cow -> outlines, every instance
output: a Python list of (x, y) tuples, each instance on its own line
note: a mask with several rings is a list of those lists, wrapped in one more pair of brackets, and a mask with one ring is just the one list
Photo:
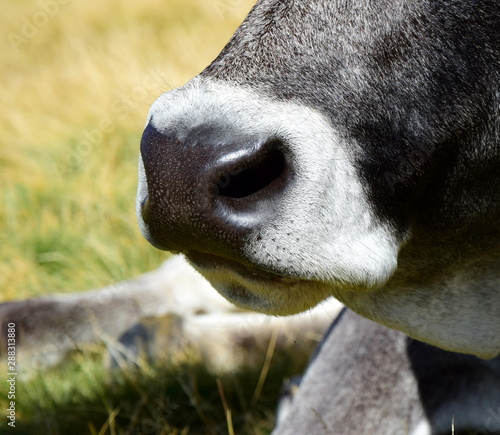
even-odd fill
[[(429, 403), (429, 387), (421, 387), (423, 373), (456, 373), (443, 384), (461, 390), (453, 398), (476, 419), (457, 419), (455, 430), (499, 430), (485, 422), (484, 406), (499, 407), (497, 359), (481, 363), (500, 354), (500, 185), (499, 96), (500, 6), (496, 0), (379, 0), (259, 0), (218, 57), (207, 68), (181, 88), (162, 94), (150, 109), (140, 146), (139, 179), (136, 207), (142, 234), (157, 248), (183, 254), (220, 294), (239, 307), (281, 317), (309, 309), (331, 295), (360, 315), (399, 332), (380, 332), (401, 345), (394, 351), (401, 364), (375, 391), (380, 395), (395, 398), (392, 403), (411, 403), (397, 398), (398, 379), (410, 379), (419, 388), (407, 392), (425, 410)], [(348, 364), (350, 344), (364, 343), (358, 335), (371, 328), (348, 314), (349, 324), (336, 323), (310, 368), (311, 375), (298, 393), (291, 417), (278, 426), (277, 433), (293, 433), (296, 428), (313, 433), (346, 433), (335, 411), (323, 413), (307, 404), (320, 404), (323, 410), (342, 402), (337, 396), (324, 404), (322, 391), (336, 391), (332, 372)], [(434, 418), (407, 418), (407, 429), (369, 428), (370, 433), (439, 433), (451, 430), (450, 397), (435, 401)], [(475, 400), (482, 390), (474, 384), (482, 372), (492, 392), (486, 401)], [(413, 364), (415, 349), (421, 360), (430, 359), (431, 364)], [(446, 416), (450, 423), (448, 430), (436, 422)], [(354, 416), (358, 419), (375, 402), (371, 402)], [(297, 419), (309, 411), (309, 420), (303, 424)], [(391, 406), (379, 413), (390, 419)], [(446, 369), (435, 368), (446, 359)]]
[[(248, 360), (249, 342), (291, 330), (293, 335), (321, 329), (335, 316), (338, 308), (311, 307), (331, 294), (376, 324), (345, 309), (333, 322), (304, 376), (286, 387), (275, 434), (318, 433), (429, 434), (471, 431), (476, 434), (500, 432), (500, 359), (498, 355), (498, 223), (498, 45), (499, 11), (494, 1), (373, 2), (326, 0), (281, 2), (269, 0), (259, 2), (214, 63), (184, 87), (160, 97), (151, 110), (141, 146), (137, 208), (142, 232), (155, 246), (183, 254), (225, 297), (243, 307), (279, 315), (309, 310), (297, 317), (264, 317), (239, 310), (213, 295), (207, 283), (178, 256), (148, 275), (98, 291), (0, 304), (0, 325), (14, 322), (19, 329), (20, 368), (56, 364), (70, 348), (98, 340), (135, 347), (138, 335), (148, 340), (164, 327), (151, 325), (152, 317), (167, 316), (167, 351), (173, 342), (197, 344), (206, 361), (231, 370), (233, 361)], [(114, 352), (117, 362), (134, 354)]]
[(326, 435), (348, 435), (364, 433), (379, 435), (390, 435), (471, 434), (478, 435), (500, 433), (500, 358), (485, 360), (469, 355), (450, 352), (411, 339), (401, 332), (389, 329), (359, 316), (345, 308), (332, 324), (312, 359), (304, 376), (299, 380), (293, 379), (290, 388), (287, 384), (278, 409), (277, 427), (273, 435), (317, 434)]

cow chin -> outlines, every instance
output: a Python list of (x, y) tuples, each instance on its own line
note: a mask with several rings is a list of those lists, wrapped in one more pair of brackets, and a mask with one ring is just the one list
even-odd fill
[(243, 309), (261, 312), (268, 315), (283, 316), (293, 315), (311, 309), (329, 296), (328, 286), (319, 282), (283, 277), (265, 278), (257, 275), (249, 276), (244, 276), (240, 273), (226, 267), (208, 268), (200, 266), (190, 261), (194, 268), (203, 275), (220, 294), (235, 305)]

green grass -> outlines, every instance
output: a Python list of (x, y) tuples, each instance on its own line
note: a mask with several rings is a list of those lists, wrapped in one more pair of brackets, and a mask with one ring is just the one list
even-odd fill
[[(0, 97), (2, 103), (0, 153), (0, 300), (14, 300), (55, 292), (70, 292), (103, 286), (156, 268), (167, 255), (155, 250), (139, 235), (134, 210), (139, 142), (149, 106), (161, 93), (186, 82), (204, 68), (217, 55), (250, 8), (250, 0), (204, 2), (200, 0), (149, 0), (142, 2), (112, 0), (103, 2), (45, 0), (41, 2), (23, 0), (18, 2), (4, 2), (0, 24), (4, 37), (0, 38), (2, 90)], [(50, 17), (41, 4), (52, 4)]]
[[(16, 395), (16, 434), (36, 435), (83, 434), (204, 434), (270, 434), (275, 420), (273, 414), (283, 380), (303, 369), (306, 357), (300, 355), (291, 362), (286, 354), (273, 355), (272, 364), (267, 364), (264, 355), (258, 369), (242, 368), (236, 372), (217, 377), (211, 373), (198, 361), (186, 357), (184, 362), (172, 366), (167, 363), (153, 366), (145, 364), (136, 369), (118, 370), (112, 372), (105, 370), (101, 352), (86, 352), (73, 354), (71, 359), (58, 369), (42, 372), (28, 381), (18, 381)], [(2, 398), (7, 397), (7, 387), (2, 382), (0, 394)], [(260, 389), (260, 381), (264, 368), (270, 368)], [(2, 422), (0, 433), (14, 433)]]
[[(203, 69), (217, 55), (253, 4), (253, 0), (164, 0), (87, 2), (83, 0), (60, 1), (0, 0), (2, 4), (0, 50), (0, 74), (2, 78), (0, 132), (0, 302), (27, 298), (52, 293), (65, 293), (97, 288), (130, 278), (158, 267), (168, 254), (155, 250), (141, 236), (137, 227), (134, 209), (139, 142), (149, 105), (163, 92), (183, 84)], [(68, 363), (28, 380), (18, 378), (16, 404), (18, 408), (16, 430), (9, 429), (4, 418), (0, 418), (0, 433), (33, 434), (208, 434), (212, 433), (267, 434), (272, 428), (274, 407), (283, 378), (301, 371), (305, 360), (274, 356), (261, 391), (257, 386), (264, 362), (253, 371), (244, 370), (219, 379), (196, 360), (175, 366), (143, 367), (139, 370), (110, 375), (105, 369), (100, 352), (76, 353)], [(7, 406), (6, 384), (0, 381), (0, 407)], [(50, 4), (52, 9), (44, 10), (42, 4)], [(0, 368), (1, 381), (6, 371)]]
[(0, 286), (5, 299), (18, 299), (52, 292), (70, 292), (98, 287), (125, 279), (155, 268), (165, 258), (165, 254), (152, 249), (143, 241), (138, 233), (133, 212), (133, 194), (136, 182), (134, 175), (126, 177), (125, 172), (135, 173), (136, 148), (138, 139), (137, 134), (116, 132), (113, 139), (123, 146), (122, 160), (116, 172), (124, 177), (116, 188), (112, 185), (115, 173), (97, 170), (98, 160), (106, 158), (106, 154), (99, 149), (88, 164), (94, 166), (96, 171), (92, 185), (86, 178), (90, 176), (81, 166), (66, 175), (64, 181), (47, 182), (41, 189), (28, 182), (12, 183), (3, 193), (2, 258), (0, 278)]

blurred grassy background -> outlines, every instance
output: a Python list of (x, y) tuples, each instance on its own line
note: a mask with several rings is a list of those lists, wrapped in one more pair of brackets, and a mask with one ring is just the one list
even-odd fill
[(78, 0), (1, 0), (0, 28), (4, 31), (0, 43), (0, 75), (2, 79), (0, 130), (0, 182), (2, 187), (0, 199), (0, 301), (20, 299), (56, 292), (70, 292), (104, 286), (156, 268), (166, 256), (149, 245), (138, 232), (134, 208), (139, 140), (150, 104), (163, 92), (183, 84), (203, 69), (217, 55), (254, 3), (248, 0), (146, 0), (142, 2), (111, 0), (101, 2)]
[[(185, 83), (214, 59), (252, 6), (254, 0), (109, 0), (105, 1), (65, 0), (1, 0), (0, 75), (2, 79), (0, 131), (0, 302), (55, 293), (79, 291), (108, 285), (156, 268), (168, 255), (151, 247), (139, 234), (135, 216), (135, 197), (139, 143), (148, 108), (161, 93)], [(274, 424), (274, 408), (283, 378), (301, 371), (308, 357), (295, 355), (293, 360), (273, 356), (272, 364), (256, 371), (243, 371), (218, 378), (196, 362), (174, 367), (143, 367), (137, 372), (107, 373), (100, 349), (77, 353), (63, 366), (28, 380), (18, 379), (16, 396), (17, 428), (8, 428), (5, 413), (0, 422), (0, 433), (35, 434), (181, 434), (269, 434)], [(0, 408), (7, 409), (7, 382), (0, 382)], [(223, 394), (233, 415), (230, 422), (220, 399)], [(269, 369), (265, 384), (256, 389)], [(1, 368), (0, 381), (7, 372)]]

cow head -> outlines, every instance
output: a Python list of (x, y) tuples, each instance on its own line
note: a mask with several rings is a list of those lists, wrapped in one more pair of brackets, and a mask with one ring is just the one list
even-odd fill
[[(182, 88), (162, 95), (152, 106), (141, 143), (137, 208), (142, 234), (159, 249), (183, 253), (220, 293), (239, 306), (281, 316), (307, 310), (331, 294), (367, 317), (444, 348), (490, 357), (500, 351), (498, 341), (500, 308), (499, 285), (499, 232), (496, 225), (499, 214), (498, 71), (498, 16), (494, 0), (483, 1), (480, 9), (473, 1), (441, 2), (303, 0), (299, 2), (260, 1), (216, 60), (208, 68)], [(493, 297), (491, 305), (484, 310), (484, 296)]]

